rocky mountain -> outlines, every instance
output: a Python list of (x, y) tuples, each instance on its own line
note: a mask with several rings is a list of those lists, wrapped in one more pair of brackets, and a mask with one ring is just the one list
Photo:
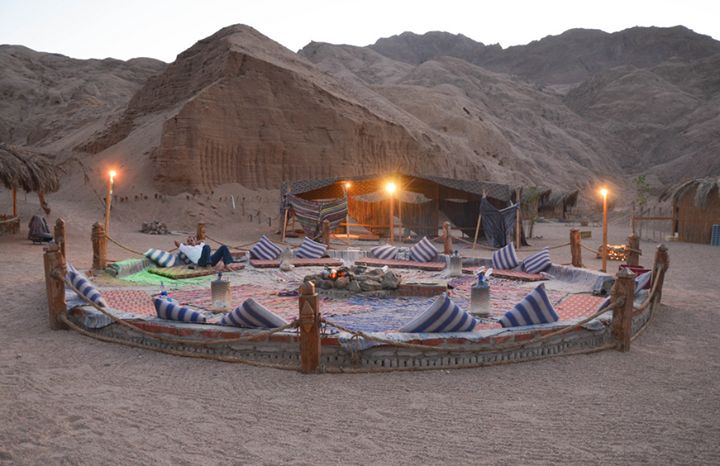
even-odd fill
[(160, 72), (166, 66), (163, 62), (145, 57), (124, 61), (112, 59), (98, 60), (79, 60), (56, 54), (37, 52), (22, 46), (0, 45), (0, 141), (23, 145), (43, 146), (82, 132), (84, 128), (102, 126), (110, 115), (123, 110), (131, 98), (150, 76)]

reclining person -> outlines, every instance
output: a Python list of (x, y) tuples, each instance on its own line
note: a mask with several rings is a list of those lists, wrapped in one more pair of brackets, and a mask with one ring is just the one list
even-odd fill
[[(214, 266), (217, 271), (232, 270), (229, 266), (234, 260), (227, 246), (222, 245), (213, 253), (210, 246), (202, 242), (197, 241), (194, 237), (188, 237), (184, 243), (175, 240), (175, 243), (178, 248), (192, 263), (201, 267)], [(223, 264), (219, 267), (215, 266), (222, 260)]]

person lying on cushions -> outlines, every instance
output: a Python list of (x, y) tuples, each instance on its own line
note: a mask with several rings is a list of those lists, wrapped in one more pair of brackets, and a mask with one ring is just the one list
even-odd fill
[[(213, 253), (211, 247), (204, 243), (199, 241), (190, 235), (183, 243), (175, 240), (175, 244), (178, 248), (192, 263), (202, 267), (213, 266), (218, 271), (231, 270), (229, 266), (234, 260), (227, 246), (222, 245)], [(217, 266), (221, 260), (223, 265)]]

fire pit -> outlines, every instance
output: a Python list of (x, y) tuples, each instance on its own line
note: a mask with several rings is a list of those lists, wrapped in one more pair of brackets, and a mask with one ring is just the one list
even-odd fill
[(305, 283), (309, 281), (315, 283), (316, 289), (323, 290), (343, 290), (351, 293), (374, 292), (385, 290), (393, 291), (399, 288), (401, 281), (401, 276), (390, 270), (378, 268), (372, 269), (362, 266), (354, 266), (350, 267), (340, 267), (336, 269), (327, 268), (318, 274), (304, 276)]

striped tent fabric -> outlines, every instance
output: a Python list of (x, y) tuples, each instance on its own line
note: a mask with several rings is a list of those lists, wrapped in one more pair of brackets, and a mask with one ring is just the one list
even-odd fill
[(494, 252), (492, 258), (493, 266), (495, 269), (506, 270), (511, 270), (518, 266), (520, 262), (516, 254), (515, 249), (512, 243), (508, 243), (506, 246)]
[(652, 272), (648, 271), (639, 275), (635, 279), (635, 296), (638, 296), (639, 292), (645, 288), (649, 284), (652, 277)]
[(530, 273), (539, 273), (544, 271), (548, 269), (552, 264), (550, 257), (549, 251), (546, 247), (543, 250), (525, 258), (522, 263), (522, 267), (525, 272)]
[(251, 257), (255, 259), (268, 260), (275, 260), (282, 253), (282, 249), (278, 246), (268, 239), (266, 235), (263, 235), (257, 243), (253, 247), (250, 251)]
[(388, 244), (377, 246), (371, 249), (371, 252), (374, 257), (385, 260), (391, 259), (395, 259), (398, 253), (398, 248)]
[(178, 252), (176, 255), (176, 263), (188, 265), (193, 263), (192, 262), (183, 252)]
[(206, 317), (201, 313), (184, 306), (179, 305), (176, 301), (165, 297), (158, 297), (153, 299), (153, 303), (155, 307), (157, 315), (161, 319), (177, 321), (199, 323), (206, 323)]
[(316, 259), (324, 256), (328, 247), (325, 244), (314, 241), (306, 236), (296, 253), (296, 257), (306, 259)]
[(176, 260), (176, 256), (160, 249), (150, 248), (143, 255), (160, 267), (171, 267), (175, 264)]
[(521, 302), (514, 306), (512, 310), (508, 311), (499, 321), (503, 327), (512, 327), (532, 325), (550, 323), (559, 320), (559, 316), (552, 305), (549, 300), (543, 284), (541, 284), (525, 297)]
[(66, 275), (66, 277), (79, 292), (86, 298), (100, 307), (107, 308), (107, 304), (99, 292), (87, 277), (76, 269), (70, 264), (68, 264), (68, 269)]
[(231, 326), (247, 328), (277, 328), (285, 325), (289, 323), (251, 298), (248, 298), (243, 304), (224, 316), (218, 323), (225, 326)]
[(328, 220), (330, 225), (330, 231), (334, 231), (347, 216), (348, 208), (347, 199), (343, 198), (330, 200), (316, 201), (306, 200), (291, 194), (286, 197), (287, 206), (291, 207), (298, 221), (301, 225), (306, 234), (312, 238), (317, 238), (320, 233), (321, 227), (324, 220)]
[(423, 237), (421, 240), (410, 248), (410, 260), (421, 262), (429, 262), (433, 260), (438, 254), (438, 252), (434, 245), (426, 238), (428, 237)]
[(446, 293), (442, 296), (437, 298), (431, 306), (411, 321), (400, 328), (398, 332), (413, 333), (470, 332), (474, 329), (478, 322), (475, 318), (455, 304)]

